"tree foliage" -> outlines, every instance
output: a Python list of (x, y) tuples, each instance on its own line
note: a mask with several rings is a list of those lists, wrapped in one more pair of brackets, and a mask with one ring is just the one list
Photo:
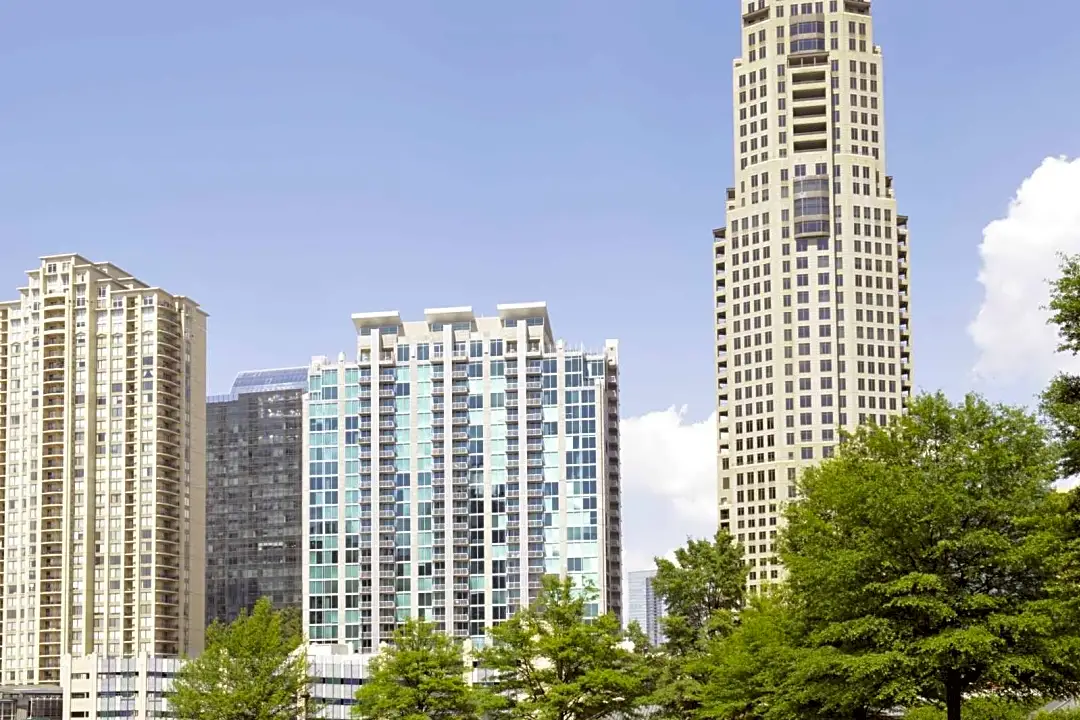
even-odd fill
[(751, 598), (746, 608), (739, 613), (737, 625), (731, 634), (711, 642), (705, 663), (708, 670), (701, 692), (700, 707), (694, 716), (718, 720), (803, 720), (843, 718), (867, 719), (880, 715), (884, 709), (873, 702), (857, 660), (832, 647), (811, 642), (811, 629), (783, 586), (775, 586)]
[(647, 674), (641, 655), (628, 648), (619, 619), (609, 614), (592, 619), (586, 618), (586, 606), (594, 592), (588, 589), (574, 589), (571, 580), (548, 576), (536, 601), (516, 613), (507, 621), (491, 630), (491, 644), (478, 653), (481, 666), (492, 672), (493, 702), (489, 712), (495, 717), (535, 720), (592, 720), (633, 710), (645, 694)]
[(303, 614), (300, 606), (289, 605), (280, 609), (280, 621), (282, 636), (287, 640), (292, 638), (301, 637), (303, 640)]
[(353, 708), (353, 717), (375, 720), (469, 720), (478, 717), (481, 706), (481, 691), (471, 686), (466, 679), (468, 668), (461, 645), (451, 638), (439, 632), (433, 624), (420, 620), (410, 620), (396, 629), (391, 643), (370, 664), (369, 677), (356, 694), (357, 703)]
[(244, 612), (228, 626), (216, 623), (209, 628), (206, 648), (200, 656), (185, 663), (174, 681), (168, 700), (174, 715), (182, 720), (294, 720), (299, 717), (313, 717), (317, 709), (307, 694), (308, 672), (301, 634), (283, 632), (282, 614), (274, 610), (269, 600), (264, 598), (255, 605), (250, 614)]
[(802, 479), (804, 500), (790, 506), (781, 545), (794, 609), (808, 628), (806, 648), (821, 651), (868, 714), (927, 698), (947, 706), (949, 720), (958, 720), (964, 694), (988, 691), (1019, 696), (1036, 692), (1076, 691), (1076, 631), (1054, 594), (1054, 559), (1062, 546), (1050, 487), (1056, 476), (1055, 457), (1043, 426), (1021, 410), (992, 405), (973, 395), (955, 406), (940, 394), (914, 399), (907, 414), (884, 427), (866, 426), (845, 442), (837, 458), (805, 471)]
[(699, 707), (695, 713), (699, 717), (729, 720), (755, 720), (784, 716), (784, 689), (796, 660), (795, 628), (785, 603), (779, 592), (773, 591), (754, 597), (740, 614), (738, 626), (731, 635), (713, 640), (700, 664), (707, 669), (698, 693)]
[[(1060, 373), (1050, 381), (1041, 398), (1041, 409), (1049, 420), (1062, 451), (1061, 469), (1064, 477), (1080, 473), (1080, 376), (1066, 373)], [(1050, 317), (1049, 322), (1056, 326), (1058, 334), (1058, 351), (1074, 354), (1080, 353), (1080, 255), (1061, 257), (1061, 275), (1051, 283)]]
[(657, 570), (653, 583), (654, 593), (664, 601), (666, 613), (663, 623), (666, 637), (672, 649), (686, 650), (707, 641), (712, 637), (730, 632), (732, 612), (741, 607), (745, 598), (746, 570), (743, 563), (741, 548), (725, 530), (719, 530), (713, 539), (689, 539), (686, 545), (676, 550), (674, 561), (663, 558), (655, 558)]
[[(1041, 702), (1036, 700), (1019, 700), (991, 695), (983, 695), (969, 698), (964, 705), (964, 720), (1029, 720), (1038, 709)], [(921, 705), (909, 709), (905, 715), (905, 720), (946, 720), (945, 709), (934, 705)], [(1066, 720), (1066, 718), (1047, 713), (1043, 720)]]
[(701, 711), (705, 688), (715, 667), (709, 650), (716, 641), (729, 635), (735, 624), (735, 612), (744, 604), (746, 569), (743, 564), (741, 549), (726, 531), (720, 530), (712, 540), (690, 540), (676, 551), (674, 561), (656, 558), (657, 573), (653, 581), (654, 592), (664, 601), (666, 614), (662, 621), (666, 638), (664, 656), (653, 661), (655, 688), (650, 701), (666, 715), (682, 718)]

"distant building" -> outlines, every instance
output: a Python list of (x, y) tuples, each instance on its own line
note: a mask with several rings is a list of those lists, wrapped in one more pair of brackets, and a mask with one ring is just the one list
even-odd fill
[(637, 622), (653, 644), (658, 645), (662, 644), (665, 640), (660, 621), (666, 612), (662, 599), (655, 594), (653, 583), (656, 573), (655, 568), (650, 570), (632, 571), (628, 573), (627, 593), (628, 601), (628, 622)]
[(276, 607), (302, 607), (302, 472), (303, 452), (302, 403), (307, 384), (307, 367), (243, 372), (236, 377), (231, 394), (209, 398), (207, 405), (207, 522), (206, 621), (232, 622), (242, 610), (251, 608), (260, 597), (268, 597)]
[(62, 699), (61, 688), (57, 686), (40, 685), (36, 686), (0, 686), (0, 720), (62, 720)]

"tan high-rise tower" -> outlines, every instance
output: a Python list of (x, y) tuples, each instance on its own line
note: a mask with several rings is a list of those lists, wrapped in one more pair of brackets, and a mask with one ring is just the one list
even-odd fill
[(821, 0), (814, 2), (743, 0), (741, 6), (742, 52), (733, 69), (735, 187), (727, 189), (727, 227), (714, 231), (716, 352), (719, 431), (718, 456), (720, 523), (745, 547), (751, 589), (782, 577), (775, 554), (775, 541), (784, 503), (796, 498), (799, 469), (834, 454), (841, 431), (866, 422), (882, 423), (902, 410), (911, 392), (907, 217), (897, 214), (891, 177), (886, 175), (882, 52), (874, 43), (871, 4), (868, 0)]
[(3, 632), (0, 636), (0, 682), (7, 684), (58, 683), (62, 654), (165, 655), (200, 652), (204, 643), (205, 489), (205, 366), (206, 316), (194, 301), (145, 284), (113, 265), (70, 254), (44, 257), (15, 301), (0, 303), (0, 524)]

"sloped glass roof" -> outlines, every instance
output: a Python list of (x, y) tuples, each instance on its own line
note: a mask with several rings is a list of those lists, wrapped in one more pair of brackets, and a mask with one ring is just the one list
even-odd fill
[(238, 374), (231, 389), (234, 394), (295, 389), (306, 389), (307, 383), (308, 367), (303, 367), (266, 370), (246, 371)]

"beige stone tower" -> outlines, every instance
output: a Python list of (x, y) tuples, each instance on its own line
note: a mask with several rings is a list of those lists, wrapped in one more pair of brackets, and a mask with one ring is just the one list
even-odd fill
[(716, 361), (717, 365), (719, 522), (745, 547), (751, 589), (783, 576), (775, 554), (775, 541), (784, 503), (797, 498), (799, 470), (834, 454), (841, 431), (868, 422), (883, 423), (903, 409), (911, 391), (911, 362), (907, 218), (897, 213), (892, 180), (886, 173), (882, 51), (874, 42), (871, 2), (864, 0), (820, 0), (813, 2), (746, 0), (740, 4), (742, 51), (733, 68), (735, 186), (727, 190), (727, 226), (714, 231)]
[(205, 394), (206, 316), (194, 301), (148, 285), (113, 265), (66, 254), (43, 257), (14, 301), (0, 303), (0, 522), (3, 632), (0, 636), (0, 681), (4, 684), (57, 683), (60, 678), (61, 656), (100, 653), (113, 656), (197, 654), (204, 644), (205, 490)]

